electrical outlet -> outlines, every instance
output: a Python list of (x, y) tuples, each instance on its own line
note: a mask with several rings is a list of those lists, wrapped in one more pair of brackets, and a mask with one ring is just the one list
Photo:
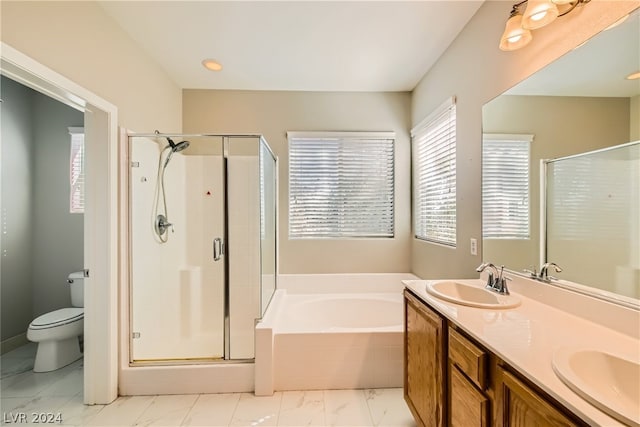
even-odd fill
[(477, 254), (477, 239), (473, 238), (471, 238), (470, 241), (470, 254), (476, 256)]

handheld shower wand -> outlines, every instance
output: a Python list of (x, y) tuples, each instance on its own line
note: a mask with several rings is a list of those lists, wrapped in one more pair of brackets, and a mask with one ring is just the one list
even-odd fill
[(170, 148), (170, 150), (164, 163), (163, 168), (163, 169), (166, 168), (170, 160), (173, 153), (179, 152), (185, 149), (190, 145), (189, 141), (184, 140), (176, 144), (170, 137), (166, 137), (167, 140), (169, 144), (169, 146), (165, 148)]
[[(173, 226), (168, 219), (167, 205), (164, 178), (165, 171), (174, 153), (184, 150), (190, 145), (189, 141), (184, 140), (176, 144), (170, 137), (165, 137), (169, 144), (161, 151), (158, 162), (158, 169), (157, 190), (154, 202), (154, 217), (153, 222), (154, 230), (158, 238), (160, 243), (166, 243), (169, 235), (165, 235), (170, 227), (173, 231)], [(169, 151), (163, 163), (162, 156), (165, 151)], [(159, 209), (160, 200), (161, 198), (163, 207), (162, 212)], [(156, 130), (156, 134), (159, 135), (159, 131)]]

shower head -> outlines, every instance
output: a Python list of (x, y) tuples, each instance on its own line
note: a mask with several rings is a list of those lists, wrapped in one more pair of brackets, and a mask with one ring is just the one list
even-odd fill
[(174, 143), (172, 139), (168, 137), (165, 138), (168, 140), (171, 150), (174, 153), (181, 151), (185, 149), (189, 146), (190, 142), (185, 140), (182, 141), (178, 143)]
[(190, 142), (185, 140), (182, 141), (176, 144), (171, 138), (167, 137), (165, 138), (169, 141), (169, 146), (165, 147), (163, 151), (169, 148), (172, 150), (168, 153), (168, 154), (164, 163), (163, 169), (167, 167), (171, 158), (172, 154), (181, 151), (185, 149), (189, 146)]

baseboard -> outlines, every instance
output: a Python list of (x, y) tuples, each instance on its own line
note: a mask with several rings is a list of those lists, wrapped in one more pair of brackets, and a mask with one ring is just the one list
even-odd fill
[(29, 342), (26, 337), (26, 332), (7, 339), (0, 342), (0, 354), (4, 354), (24, 345), (28, 344)]

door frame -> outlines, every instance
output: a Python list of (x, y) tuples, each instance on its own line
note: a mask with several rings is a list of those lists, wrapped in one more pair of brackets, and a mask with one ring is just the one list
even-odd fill
[(0, 72), (7, 77), (85, 113), (86, 174), (86, 207), (84, 215), (84, 266), (89, 272), (89, 278), (85, 280), (84, 357), (84, 404), (108, 404), (118, 397), (118, 311), (117, 298), (119, 265), (118, 258), (119, 236), (118, 185), (118, 156), (117, 107), (99, 96), (8, 45), (2, 42), (0, 46)]

